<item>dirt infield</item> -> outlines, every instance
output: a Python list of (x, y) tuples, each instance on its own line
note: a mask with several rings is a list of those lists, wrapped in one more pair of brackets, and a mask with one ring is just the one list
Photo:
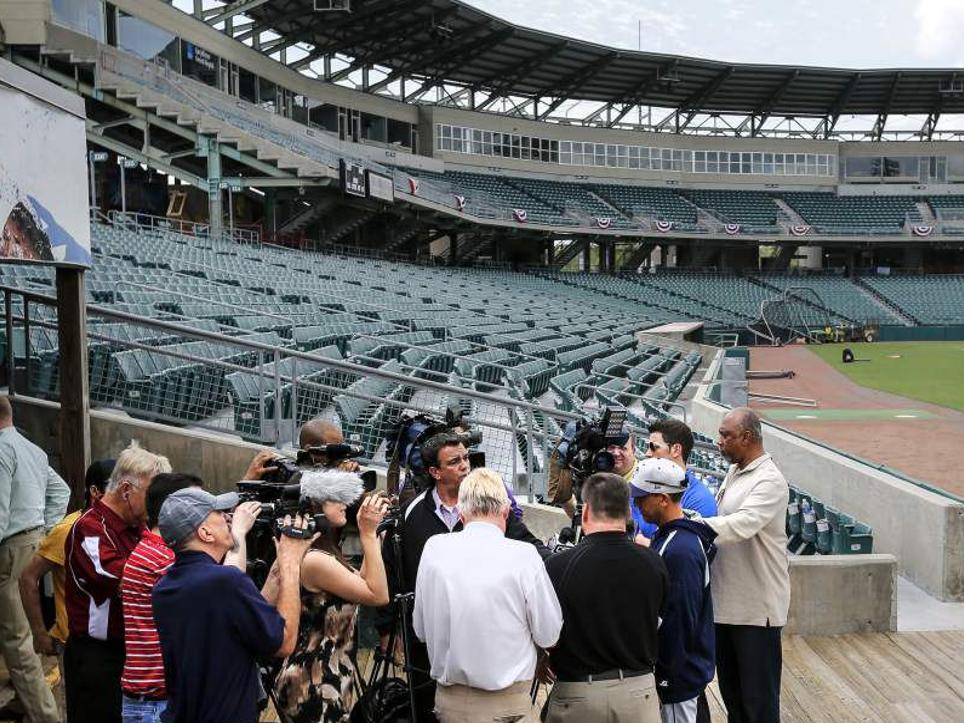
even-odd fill
[(791, 369), (797, 374), (793, 379), (751, 380), (750, 392), (816, 399), (817, 409), (775, 403), (755, 402), (751, 405), (778, 424), (872, 462), (885, 465), (964, 498), (964, 413), (935, 405), (859, 386), (803, 347), (792, 346), (780, 348), (752, 348), (751, 353), (751, 371)]

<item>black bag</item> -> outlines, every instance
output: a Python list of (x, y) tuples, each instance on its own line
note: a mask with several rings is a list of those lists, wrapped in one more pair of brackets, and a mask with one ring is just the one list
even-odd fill
[(366, 688), (351, 711), (350, 718), (351, 723), (405, 723), (411, 720), (410, 703), (408, 687), (404, 680), (394, 677), (388, 677)]

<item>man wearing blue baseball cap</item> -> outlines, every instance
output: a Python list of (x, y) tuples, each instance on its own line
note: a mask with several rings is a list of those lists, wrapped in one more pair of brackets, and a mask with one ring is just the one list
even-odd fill
[(700, 521), (688, 519), (681, 505), (689, 480), (685, 469), (671, 459), (648, 458), (638, 465), (631, 483), (632, 504), (647, 522), (657, 526), (650, 546), (664, 561), (672, 584), (663, 607), (658, 634), (658, 655), (655, 671), (663, 723), (709, 723), (709, 711), (703, 691), (713, 678), (715, 667), (715, 642), (713, 608), (710, 587), (710, 562), (715, 554), (713, 530)]
[[(219, 723), (226, 721), (253, 723), (258, 719), (258, 702), (262, 695), (257, 662), (258, 657), (286, 657), (295, 649), (300, 613), (300, 563), (313, 539), (283, 535), (277, 545), (278, 599), (274, 607), (263, 598), (249, 577), (235, 567), (220, 564), (235, 544), (230, 525), (231, 511), (240, 503), (237, 493), (215, 495), (198, 488), (187, 488), (171, 494), (163, 504), (157, 521), (161, 536), (177, 558), (165, 577), (153, 588), (152, 606), (162, 649), (169, 703), (161, 719), (167, 723)], [(303, 528), (303, 523), (296, 519), (294, 527)]]

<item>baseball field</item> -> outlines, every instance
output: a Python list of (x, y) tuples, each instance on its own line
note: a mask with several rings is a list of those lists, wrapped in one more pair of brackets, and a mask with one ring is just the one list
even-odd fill
[[(860, 343), (841, 345), (811, 346), (807, 348), (858, 385), (964, 411), (964, 342), (886, 342), (882, 343)], [(858, 361), (848, 364), (842, 362), (843, 346), (849, 347)]]

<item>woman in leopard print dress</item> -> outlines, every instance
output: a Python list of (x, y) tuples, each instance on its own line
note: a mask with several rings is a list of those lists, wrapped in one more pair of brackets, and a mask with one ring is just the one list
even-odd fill
[[(358, 525), (364, 557), (360, 570), (354, 570), (345, 560), (331, 538), (346, 524), (346, 504), (329, 495), (329, 487), (318, 485), (310, 495), (317, 511), (323, 512), (331, 529), (320, 537), (304, 557), (301, 568), (301, 618), (295, 652), (285, 659), (274, 685), (279, 717), (283, 723), (346, 723), (356, 699), (356, 672), (350, 656), (354, 645), (358, 605), (382, 606), (388, 603), (388, 584), (375, 531), (386, 511), (387, 499), (374, 494), (363, 501), (358, 514)], [(270, 579), (265, 589), (266, 598), (276, 593)], [(304, 481), (303, 492), (313, 489)]]

